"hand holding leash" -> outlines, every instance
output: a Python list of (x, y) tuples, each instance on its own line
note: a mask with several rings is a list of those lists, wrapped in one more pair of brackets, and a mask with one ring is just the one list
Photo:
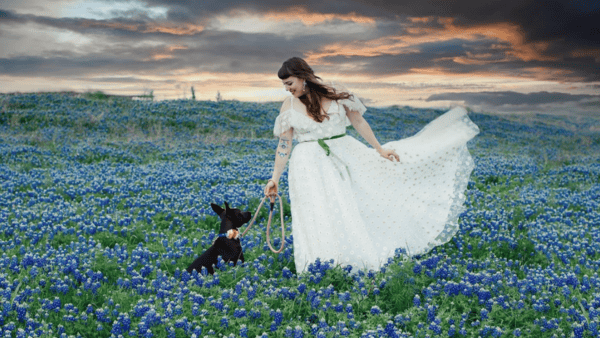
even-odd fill
[(265, 196), (269, 196), (270, 198), (271, 206), (271, 210), (273, 209), (273, 205), (275, 201), (275, 197), (278, 193), (277, 187), (277, 183), (272, 179), (269, 179), (267, 184), (265, 188)]
[[(285, 228), (283, 216), (283, 207), (282, 200), (277, 191), (277, 185), (274, 180), (270, 179), (269, 182), (265, 188), (265, 196), (260, 203), (252, 219), (244, 231), (241, 235), (242, 238), (253, 224), (256, 219), (263, 204), (266, 200), (268, 196), (271, 201), (270, 206), (270, 210), (269, 217), (267, 225), (266, 234), (267, 243), (272, 252), (277, 253), (281, 253), (283, 250), (285, 242)], [(279, 198), (280, 211), (281, 233), (281, 243), (280, 248), (276, 250), (272, 247), (270, 237), (270, 228), (272, 220), (273, 210), (275, 199), (275, 197)]]

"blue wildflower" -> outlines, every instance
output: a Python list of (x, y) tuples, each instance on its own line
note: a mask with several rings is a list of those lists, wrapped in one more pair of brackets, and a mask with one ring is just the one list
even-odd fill
[(381, 309), (376, 305), (375, 305), (371, 307), (370, 313), (373, 315), (379, 315), (381, 313)]

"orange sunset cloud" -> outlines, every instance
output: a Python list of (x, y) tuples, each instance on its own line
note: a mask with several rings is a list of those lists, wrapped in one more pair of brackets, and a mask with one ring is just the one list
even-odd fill
[(280, 101), (287, 95), (275, 73), (283, 61), (292, 56), (302, 57), (325, 79), (344, 82), (372, 105), (405, 104), (427, 106), (447, 104), (447, 100), (427, 100), (433, 94), (487, 91), (548, 92), (564, 92), (580, 95), (598, 96), (600, 81), (597, 71), (600, 53), (594, 33), (597, 23), (595, 11), (582, 3), (571, 3), (552, 8), (531, 1), (511, 0), (502, 4), (481, 2), (460, 6), (439, 2), (406, 1), (402, 2), (320, 1), (289, 4), (284, 2), (211, 2), (200, 5), (192, 2), (159, 0), (145, 1), (106, 1), (105, 7), (92, 6), (89, 2), (58, 0), (33, 12), (28, 4), (36, 0), (11, 1), (0, 10), (0, 42), (4, 47), (0, 52), (0, 80), (4, 92), (28, 90), (101, 90), (115, 94), (153, 91), (156, 98), (187, 98), (193, 86), (198, 99), (213, 99), (218, 91), (224, 98), (257, 101)]
[(174, 58), (173, 52), (177, 50), (185, 50), (189, 48), (187, 46), (179, 45), (172, 45), (174, 46), (169, 46), (158, 51), (149, 58), (151, 60), (158, 60), (169, 59)]
[[(465, 27), (454, 25), (452, 18), (442, 18), (437, 21), (442, 24), (444, 28), (426, 27), (417, 27), (407, 26), (406, 30), (408, 34), (382, 37), (371, 40), (329, 44), (316, 51), (308, 53), (310, 61), (317, 62), (324, 57), (339, 56), (361, 56), (368, 57), (386, 54), (396, 55), (419, 52), (417, 45), (421, 44), (447, 41), (455, 39), (474, 40), (479, 40), (483, 37), (496, 39), (503, 42), (507, 42), (510, 46), (495, 45), (497, 49), (506, 49), (505, 53), (506, 57), (504, 60), (494, 60), (494, 62), (503, 62), (512, 61), (516, 59), (524, 61), (554, 61), (558, 59), (541, 54), (548, 48), (549, 42), (541, 42), (529, 43), (525, 42), (524, 35), (519, 26), (508, 23), (499, 23)], [(466, 53), (468, 55), (454, 58), (455, 62), (463, 64), (484, 64), (488, 62), (484, 59), (490, 54), (480, 54)], [(412, 23), (431, 23), (435, 18), (409, 18)]]
[(363, 16), (353, 12), (346, 14), (323, 13), (309, 12), (305, 7), (299, 6), (294, 6), (285, 11), (269, 11), (262, 14), (263, 19), (278, 21), (289, 21), (298, 20), (307, 25), (314, 25), (336, 19), (346, 21), (350, 21), (361, 24), (374, 25), (376, 21), (374, 18)]
[(174, 35), (192, 35), (203, 31), (205, 26), (186, 23), (182, 24), (156, 23), (126, 23), (102, 20), (96, 20), (86, 19), (80, 21), (79, 25), (84, 28), (108, 28), (118, 30), (122, 30), (145, 33), (156, 33), (156, 32)]

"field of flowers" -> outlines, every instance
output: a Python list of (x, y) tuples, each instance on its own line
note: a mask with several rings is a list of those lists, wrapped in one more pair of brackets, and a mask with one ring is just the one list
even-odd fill
[[(283, 254), (274, 254), (267, 248), (265, 232), (267, 209), (261, 210), (258, 222), (242, 240), (247, 263), (234, 267), (220, 262), (215, 276), (185, 272), (185, 268), (214, 241), (219, 222), (209, 203), (228, 204), (255, 213), (266, 180), (271, 177), (277, 141), (271, 133), (281, 103), (205, 102), (188, 100), (149, 102), (48, 93), (38, 94), (0, 95), (0, 337), (533, 337), (600, 337), (600, 199), (600, 134), (597, 120), (533, 114), (505, 117), (479, 113), (469, 114), (482, 132), (468, 144), (476, 164), (467, 192), (466, 209), (460, 218), (460, 231), (450, 242), (423, 256), (407, 258), (401, 250), (380, 270), (349, 274), (351, 267), (335, 266), (325, 261), (315, 261), (307, 273), (295, 274), (289, 203), (284, 204), (287, 246)], [(443, 111), (393, 107), (385, 109), (370, 108), (365, 116), (381, 143), (410, 136)], [(289, 202), (285, 171), (280, 190)], [(275, 246), (280, 243), (278, 224), (273, 231)], [(348, 132), (363, 142), (354, 130)]]

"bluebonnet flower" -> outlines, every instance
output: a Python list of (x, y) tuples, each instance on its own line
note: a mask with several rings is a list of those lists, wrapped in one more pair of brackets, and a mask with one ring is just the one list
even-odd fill
[[(202, 332), (202, 328), (200, 326), (196, 325), (193, 330), (192, 333), (199, 337), (200, 337), (200, 336)], [(242, 335), (243, 336), (241, 332), (241, 328), (240, 330), (240, 335)], [(244, 326), (246, 325), (241, 325)]]
[(302, 294), (303, 293), (304, 293), (307, 287), (305, 283), (301, 283), (298, 287), (298, 292)]
[(419, 307), (421, 304), (420, 297), (419, 295), (415, 295), (413, 298), (413, 304), (415, 307)]
[(175, 329), (171, 326), (165, 328), (167, 332), (167, 338), (175, 338), (176, 336)]
[(437, 307), (432, 305), (428, 305), (427, 308), (427, 318), (428, 322), (433, 322), (435, 319), (436, 311)]
[(573, 334), (575, 338), (583, 338), (584, 330), (585, 329), (583, 325), (576, 323), (575, 322), (572, 326), (573, 330)]
[(246, 316), (247, 314), (246, 310), (244, 308), (238, 309), (237, 307), (234, 311), (234, 317), (237, 318), (242, 318)]
[(488, 319), (488, 313), (490, 313), (486, 310), (488, 309), (482, 308), (480, 312), (481, 320), (483, 321), (487, 319)]
[(456, 333), (456, 329), (454, 324), (453, 324), (451, 325), (450, 326), (448, 332), (448, 336), (451, 337), (453, 337)]
[(420, 274), (420, 273), (422, 270), (422, 266), (417, 262), (414, 266), (413, 268), (413, 272), (416, 274)]
[(27, 311), (28, 306), (26, 304), (22, 304), (16, 303), (18, 304), (15, 304), (17, 315), (17, 317), (18, 321), (23, 322), (25, 321), (25, 319)]
[(442, 327), (439, 325), (438, 321), (432, 321), (429, 326), (429, 330), (433, 331), (435, 335), (437, 335), (441, 334)]
[(247, 292), (247, 296), (249, 300), (252, 300), (256, 295), (256, 290), (252, 287), (250, 287)]
[(303, 329), (299, 326), (296, 326), (294, 330), (294, 338), (302, 338), (304, 337), (304, 333)]
[(388, 336), (393, 336), (395, 332), (395, 329), (394, 322), (390, 320), (386, 323), (385, 332)]
[(253, 319), (256, 319), (261, 317), (261, 312), (257, 310), (252, 309), (248, 312), (248, 316)]
[(379, 315), (381, 313), (381, 309), (376, 305), (375, 305), (371, 307), (370, 313), (374, 315)]
[(228, 328), (229, 326), (229, 321), (227, 317), (225, 315), (223, 318), (222, 316), (220, 323), (222, 327)]
[(276, 309), (278, 310), (271, 310), (270, 314), (273, 318), (276, 325), (281, 325), (281, 324), (283, 320), (283, 315), (280, 309)]
[(329, 326), (325, 320), (326, 319), (322, 318), (319, 321), (319, 328), (321, 329), (325, 329), (326, 331), (329, 327)]

